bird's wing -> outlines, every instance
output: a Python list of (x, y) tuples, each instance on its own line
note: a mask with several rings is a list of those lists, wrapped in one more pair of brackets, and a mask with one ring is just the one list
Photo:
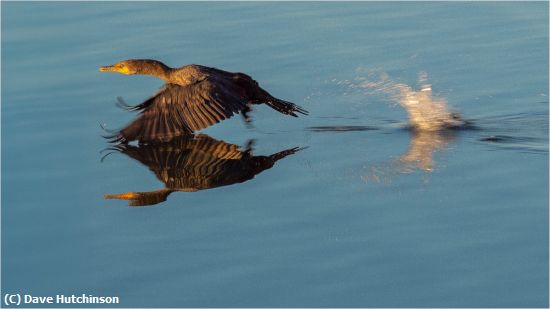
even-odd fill
[(169, 140), (177, 136), (194, 132), (212, 125), (222, 120), (227, 119), (245, 109), (247, 101), (244, 90), (236, 84), (222, 79), (215, 80), (207, 78), (195, 84), (184, 86), (173, 84), (167, 84), (155, 95), (139, 105), (127, 109), (141, 111), (140, 116), (119, 132), (114, 141), (120, 141), (125, 142), (135, 140), (141, 142), (162, 141)]

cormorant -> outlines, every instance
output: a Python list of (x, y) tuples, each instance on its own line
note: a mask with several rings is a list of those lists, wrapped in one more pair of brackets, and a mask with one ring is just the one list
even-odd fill
[(112, 136), (114, 142), (126, 143), (135, 140), (141, 143), (160, 141), (166, 141), (180, 135), (192, 133), (229, 118), (234, 114), (240, 112), (247, 122), (251, 121), (247, 113), (251, 110), (251, 105), (264, 103), (281, 113), (297, 117), (297, 113), (308, 115), (307, 111), (293, 103), (275, 98), (259, 86), (257, 82), (247, 75), (242, 73), (234, 73), (199, 65), (188, 65), (178, 68), (171, 68), (159, 61), (144, 59), (122, 61), (110, 66), (103, 66), (98, 69), (102, 72), (118, 72), (124, 74), (138, 74), (151, 75), (167, 82), (160, 91), (144, 102), (135, 106), (129, 106), (119, 100), (120, 105), (131, 111), (141, 111), (140, 116), (123, 129)]
[(273, 167), (276, 162), (303, 149), (298, 147), (288, 149), (266, 156), (253, 156), (252, 151), (252, 142), (249, 142), (245, 148), (241, 150), (237, 145), (227, 143), (202, 134), (195, 136), (183, 135), (163, 144), (141, 144), (137, 146), (129, 144), (119, 144), (112, 147), (110, 149), (124, 154), (147, 166), (165, 186), (165, 188), (149, 192), (130, 192), (119, 194), (106, 194), (104, 198), (129, 200), (130, 206), (141, 206), (157, 204), (166, 200), (169, 194), (176, 191), (191, 192), (208, 189), (240, 183), (250, 180), (263, 171)]

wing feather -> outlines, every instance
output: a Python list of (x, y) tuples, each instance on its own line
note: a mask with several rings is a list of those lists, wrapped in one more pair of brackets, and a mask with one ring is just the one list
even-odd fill
[(210, 106), (212, 110), (216, 115), (216, 118), (219, 120), (223, 120), (223, 118), (226, 112), (223, 108), (223, 107), (218, 104), (215, 100), (213, 100), (210, 102)]
[(183, 114), (181, 120), (189, 124), (191, 131), (197, 131), (199, 127), (200, 126), (196, 124), (195, 119), (196, 117), (192, 112), (190, 108), (191, 107), (186, 104), (179, 109)]
[(203, 129), (221, 121), (229, 118), (245, 109), (248, 101), (241, 87), (230, 79), (208, 78), (194, 84), (186, 86), (167, 84), (156, 94), (142, 103), (127, 109), (140, 111), (140, 116), (119, 132), (115, 140), (126, 142), (137, 140), (141, 142), (163, 141), (172, 139), (177, 136), (188, 134)]
[(204, 102), (206, 103), (198, 105), (198, 107), (205, 119), (208, 123), (210, 125), (212, 125), (218, 122), (215, 118), (210, 112), (209, 105), (208, 107), (209, 102), (207, 101)]

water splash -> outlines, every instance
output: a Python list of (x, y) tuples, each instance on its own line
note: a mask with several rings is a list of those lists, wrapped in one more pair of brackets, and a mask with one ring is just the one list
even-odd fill
[(373, 81), (366, 78), (358, 78), (359, 83), (353, 86), (374, 93), (383, 93), (389, 95), (394, 102), (396, 102), (405, 109), (408, 114), (409, 122), (412, 128), (416, 130), (427, 131), (433, 131), (464, 126), (465, 122), (459, 113), (450, 110), (449, 106), (445, 98), (433, 96), (431, 84), (428, 81), (427, 73), (421, 72), (418, 81), (421, 90), (415, 90), (410, 86), (405, 84), (392, 81), (387, 74), (383, 73), (379, 74), (378, 79)]
[(408, 115), (408, 121), (412, 130), (410, 145), (408, 151), (396, 159), (389, 162), (374, 166), (366, 167), (366, 173), (361, 178), (366, 182), (391, 182), (392, 178), (404, 173), (412, 173), (418, 170), (429, 173), (433, 172), (437, 165), (434, 159), (435, 153), (446, 150), (454, 140), (456, 132), (446, 129), (461, 128), (469, 126), (459, 113), (451, 110), (447, 101), (444, 97), (434, 96), (431, 85), (428, 80), (428, 75), (424, 72), (420, 73), (418, 79), (418, 90), (406, 84), (392, 81), (387, 73), (371, 73), (365, 77), (358, 77), (354, 82), (346, 83), (350, 88), (361, 90), (365, 95), (380, 95), (389, 96), (391, 101), (405, 109)]

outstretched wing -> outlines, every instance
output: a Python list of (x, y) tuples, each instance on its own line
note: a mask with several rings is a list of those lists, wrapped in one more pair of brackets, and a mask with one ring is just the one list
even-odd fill
[(141, 143), (156, 141), (166, 141), (178, 136), (191, 133), (210, 126), (222, 120), (227, 119), (245, 109), (247, 101), (244, 89), (229, 80), (220, 79), (214, 80), (208, 78), (191, 85), (183, 86), (172, 84), (167, 84), (156, 94), (146, 101), (136, 106), (128, 108), (130, 110), (141, 111), (140, 116), (118, 133), (112, 141), (117, 142), (125, 142), (137, 140)]

